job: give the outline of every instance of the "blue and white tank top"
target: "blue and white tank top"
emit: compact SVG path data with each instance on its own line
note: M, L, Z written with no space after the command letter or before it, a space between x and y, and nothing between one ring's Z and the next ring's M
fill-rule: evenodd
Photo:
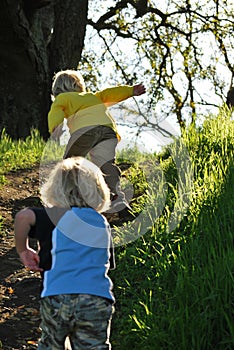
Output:
M90 294L107 298L115 301L112 291L113 286L112 282L108 276L111 238L111 233L109 225L105 217L101 215L91 208L80 208L74 207L64 214L57 224L52 234L52 266L50 270L45 271L43 287L41 297L63 294Z

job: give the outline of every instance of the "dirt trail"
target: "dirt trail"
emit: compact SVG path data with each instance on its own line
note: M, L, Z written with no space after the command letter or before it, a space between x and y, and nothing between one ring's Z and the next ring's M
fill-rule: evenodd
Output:
M11 172L6 175L7 182L0 190L0 350L23 350L36 349L36 343L40 335L39 324L40 324L39 303L39 298L41 282L40 274L27 271L21 263L15 249L13 228L14 218L17 211L25 207L36 206L40 206L39 193L39 166L35 166L34 168L18 171ZM123 163L120 168L123 171L129 168L131 164ZM119 224L121 224L121 220L118 220Z
M13 226L13 219L16 212L20 209L25 207L39 204L38 194L39 186L39 171L37 166L32 169L28 169L23 171L10 172L6 177L9 182L0 189L0 338L2 349L7 350L36 349L35 343L39 336L39 325L40 321L39 308L40 274L29 272L23 267L16 253L14 245Z

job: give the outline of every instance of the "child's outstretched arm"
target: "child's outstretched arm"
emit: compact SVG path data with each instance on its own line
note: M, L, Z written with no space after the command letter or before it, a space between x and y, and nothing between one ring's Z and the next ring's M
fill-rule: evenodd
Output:
M39 257L37 253L34 249L30 248L28 243L28 234L32 226L34 226L36 222L36 218L35 214L32 210L28 209L23 209L16 214L14 224L15 243L17 252L24 266L29 269L35 271L44 271L39 266L39 261L40 261Z
M105 89L101 91L96 92L95 95L108 107L120 102L121 102L129 98L134 96L138 96L143 94L147 91L146 90L145 86L141 83L140 84L132 85L122 85Z
M145 93L146 91L146 90L145 86L141 83L140 84L134 85L133 88L133 96L139 96Z

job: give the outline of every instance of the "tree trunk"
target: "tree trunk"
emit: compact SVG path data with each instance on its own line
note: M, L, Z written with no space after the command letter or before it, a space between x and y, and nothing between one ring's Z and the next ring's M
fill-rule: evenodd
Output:
M83 47L87 14L87 6L88 0L66 0L66 5L70 4L65 17L62 11L64 6L62 0L27 0L23 1L9 0L2 0L0 15L0 103L1 107L0 126L1 131L5 128L8 135L15 139L28 137L32 128L38 128L43 138L48 138L47 116L50 105L51 78L54 72L65 67L71 68L78 64ZM75 21L73 17L73 28L70 23L66 24L72 11L81 15ZM62 20L63 31L58 27ZM70 29L77 33L71 34Z
M55 8L55 14L54 31L51 42L50 49L50 59L51 73L53 74L58 71L64 69L76 69L81 57L82 50L84 45L84 39L87 22L88 0L57 0L57 4Z

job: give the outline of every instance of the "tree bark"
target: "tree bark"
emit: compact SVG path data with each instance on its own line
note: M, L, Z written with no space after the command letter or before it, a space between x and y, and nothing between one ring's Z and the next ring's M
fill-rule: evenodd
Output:
M64 69L76 69L81 57L82 50L84 45L84 40L87 22L88 4L88 0L57 0L55 11L54 33L53 34L50 47L50 61L51 73L53 74L58 71Z
M2 0L0 16L0 101L1 108L0 123L0 132L4 129L13 139L24 138L28 136L32 128L37 128L45 139L49 136L47 122L47 116L51 101L50 97L52 76L55 71L69 67L76 67L79 61L83 47L87 15L88 0L66 0L66 6L59 0L34 0L28 1ZM76 13L77 17L71 15ZM62 11L67 11L65 15Z

